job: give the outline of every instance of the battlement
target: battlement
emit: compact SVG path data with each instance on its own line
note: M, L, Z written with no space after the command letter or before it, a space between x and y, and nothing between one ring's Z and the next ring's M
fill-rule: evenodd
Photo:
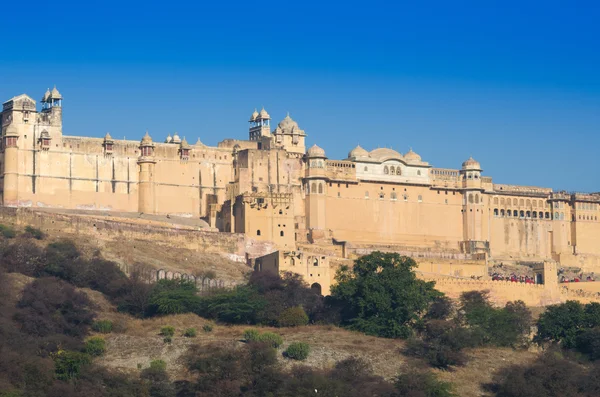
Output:
M548 195L552 194L552 188L545 188L529 186L512 185L504 184L493 184L493 189L494 193L499 194L521 195L525 196L542 197L546 198Z

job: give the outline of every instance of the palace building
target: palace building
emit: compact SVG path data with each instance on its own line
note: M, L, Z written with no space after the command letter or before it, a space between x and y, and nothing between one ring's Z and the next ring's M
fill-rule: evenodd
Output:
M388 148L367 149L357 146L349 152L346 159L329 159L324 149L317 146L305 147L306 132L288 115L275 125L265 109L251 114L248 140L225 139L215 147L206 146L199 140L193 144L175 133L159 140L154 132L141 133L139 141L114 139L108 132L104 138L63 135L62 115L63 97L55 87L43 95L40 107L29 95L19 95L3 103L1 118L2 145L0 157L0 198L4 206L130 212L200 218L214 229L224 233L242 233L252 239L272 242L279 250L257 260L256 267L300 272L307 281L328 291L332 274L329 263L337 257L346 258L377 249L412 253L420 257L437 258L538 261L553 260L567 266L589 267L600 266L600 194L569 193L540 187L494 184L491 176L483 176L482 164L470 157L457 169L436 168L412 150L403 154Z

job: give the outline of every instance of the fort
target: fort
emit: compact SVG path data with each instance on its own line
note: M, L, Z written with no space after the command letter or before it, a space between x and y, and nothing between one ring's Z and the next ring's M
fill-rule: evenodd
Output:
M46 227L73 212L96 214L78 221L62 221L90 234L117 229L132 236L166 234L176 244L223 252L260 270L293 271L302 274L310 285L327 295L337 267L360 255L376 250L397 252L415 257L424 276L487 277L489 264L522 262L576 267L589 273L600 269L600 195L560 191L540 187L494 184L491 176L484 176L481 163L470 157L457 169L436 168L411 149L404 154L388 148L365 149L359 146L350 150L346 159L328 159L325 150L316 145L305 147L306 132L288 115L275 125L265 109L251 113L247 140L224 139L215 147L206 146L199 140L192 144L174 132L159 140L154 132L139 133L140 141L114 139L108 132L104 138L63 135L63 97L56 88L43 94L40 107L29 95L18 95L3 103L1 116L0 195L4 215L34 221ZM122 214L163 218L166 224L130 222ZM574 291L531 298L531 302L554 302ZM171 219L195 220L191 225L174 227ZM441 280L451 291L458 282Z

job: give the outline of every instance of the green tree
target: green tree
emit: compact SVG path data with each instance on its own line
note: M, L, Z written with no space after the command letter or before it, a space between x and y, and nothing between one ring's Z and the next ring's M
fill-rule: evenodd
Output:
M197 309L200 301L195 284L189 281L180 279L172 280L163 279L158 282L153 290L149 300L149 304L148 311L150 315L157 314L165 315L166 314L177 314L193 312Z
M562 304L548 306L546 311L540 315L537 323L538 331L535 338L537 342L547 341L560 343L565 348L575 348L577 335L585 328L594 322L588 318L594 314L595 305L586 315L586 309L584 305L577 301L568 301Z
M353 269L345 266L340 269L336 275L337 284L332 288L332 296L334 300L340 303L342 324L349 328L373 335L392 338L406 338L412 334L412 328L427 310L431 302L436 298L442 296L442 293L434 289L434 282L428 282L417 279L413 270L416 266L415 261L411 258L394 253L373 252L356 260Z

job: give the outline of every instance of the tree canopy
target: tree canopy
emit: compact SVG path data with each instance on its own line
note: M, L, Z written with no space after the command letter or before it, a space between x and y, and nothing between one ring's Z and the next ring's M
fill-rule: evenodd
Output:
M416 262L411 258L394 253L385 253L377 251L356 260L352 268L345 266L341 268L336 275L337 284L332 287L332 299L340 304L342 325L367 334L391 338L406 338L412 334L412 328L425 313L433 300L444 294L434 289L434 282L428 282L417 279L413 270L416 266Z

